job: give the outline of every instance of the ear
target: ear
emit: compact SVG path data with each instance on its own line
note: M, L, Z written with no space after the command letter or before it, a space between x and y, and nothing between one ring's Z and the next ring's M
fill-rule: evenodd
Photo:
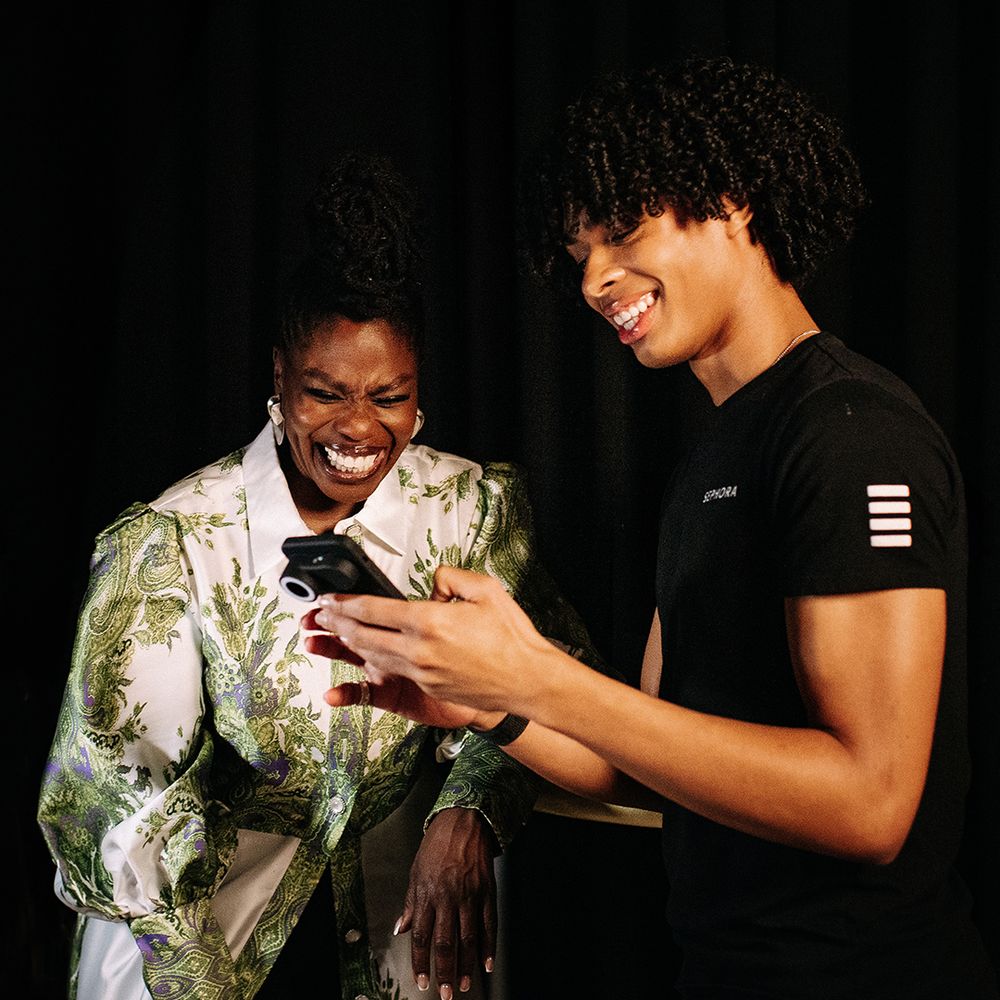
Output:
M723 208L726 214L725 219L725 227L727 236L734 237L746 230L753 216L753 212L748 203L738 207L728 196L724 196L722 200Z
M275 394L280 395L282 390L283 358L281 350L276 346L273 350L273 376L274 390Z

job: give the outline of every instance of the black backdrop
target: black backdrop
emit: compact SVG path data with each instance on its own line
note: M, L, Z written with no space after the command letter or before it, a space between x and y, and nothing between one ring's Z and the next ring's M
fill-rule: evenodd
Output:
M36 997L60 996L69 913L51 897L51 867L33 820L37 787L58 706L93 534L125 506L250 439L265 419L276 280L304 243L299 213L322 165L343 149L368 148L394 156L421 194L430 229L432 345L422 382L426 442L470 457L518 461L528 472L544 558L609 658L634 680L651 612L654 514L668 463L705 413L706 402L685 369L645 372L599 322L551 300L516 272L513 239L514 179L518 163L562 104L596 71L695 53L724 53L765 63L807 89L845 124L874 199L855 243L803 295L819 323L907 379L950 436L966 475L971 517L971 726L976 769L963 857L984 934L1000 966L997 828L1000 521L991 499L1000 495L1000 353L992 307L1000 292L997 16L931 3L765 2L483 3L181 2L155 4L39 2L31 16L7 25L9 205L5 213L8 291L8 542L13 570L4 581L16 698L15 955ZM509 964L518 997L656 995L647 984L672 972L654 832L537 816L510 854Z

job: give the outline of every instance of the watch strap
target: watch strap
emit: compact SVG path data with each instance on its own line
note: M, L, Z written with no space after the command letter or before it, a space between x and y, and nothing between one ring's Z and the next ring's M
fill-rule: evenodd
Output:
M472 732L497 746L505 746L519 737L528 725L529 720L509 712L496 726L487 730L481 730L471 729Z

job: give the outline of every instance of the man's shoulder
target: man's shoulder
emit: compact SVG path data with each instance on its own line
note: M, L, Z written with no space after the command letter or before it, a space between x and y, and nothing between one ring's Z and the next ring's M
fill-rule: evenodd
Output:
M854 434L916 435L935 439L946 446L945 436L916 393L903 379L879 363L847 347L837 338L830 336L818 340L785 383L780 406L776 407L775 432L795 432L810 427L833 433L839 428Z
M910 386L894 372L868 357L853 350L836 337L828 336L817 340L814 349L805 357L795 380L800 402L815 398L814 403L820 405L827 396L823 393L849 392L878 404L905 407L921 420L931 420L922 402Z

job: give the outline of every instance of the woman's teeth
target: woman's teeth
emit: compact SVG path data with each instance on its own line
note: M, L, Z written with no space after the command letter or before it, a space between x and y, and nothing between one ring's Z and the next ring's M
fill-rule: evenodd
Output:
M336 450L324 446L324 451L330 464L336 471L341 472L362 475L369 473L378 465L384 453L383 451L358 455L348 455Z
M654 292L647 292L639 299L630 305L627 309L623 309L613 315L612 320L615 325L629 331L634 328L640 315L653 305L655 298Z

